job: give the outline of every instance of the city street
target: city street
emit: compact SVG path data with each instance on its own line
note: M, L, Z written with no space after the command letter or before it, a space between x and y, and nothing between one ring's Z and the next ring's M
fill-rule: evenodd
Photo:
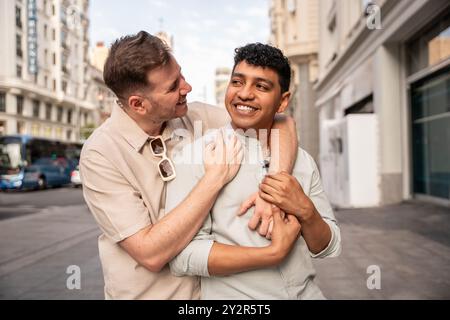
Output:
M336 215L340 222L343 242L343 252L339 258L315 261L318 283L328 299L450 299L450 209L423 203L408 202L403 204L370 209L338 210ZM0 193L0 299L103 299L103 281L97 246L98 229L83 200L81 189L61 188L43 191L29 192ZM66 283L71 274L66 274L67 268L73 264L80 268L81 289L68 290ZM369 290L366 284L370 275L367 271L368 266L379 266L381 289Z
M103 299L103 282L97 245L97 238L100 232L95 223L84 202L81 189L75 189L67 187L42 191L26 192L0 193L0 299ZM67 290L66 280L72 275L65 272L70 265L77 265L80 269L81 289Z

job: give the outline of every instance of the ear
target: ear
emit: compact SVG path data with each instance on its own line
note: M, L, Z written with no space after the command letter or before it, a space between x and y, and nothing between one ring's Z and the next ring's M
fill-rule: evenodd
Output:
M134 95L130 95L128 99L128 105L132 111L133 110L135 112L140 114L145 113L146 109L144 105L144 100L142 97Z
M278 107L277 113L281 113L285 111L288 106L291 94L289 91L282 93L279 109Z

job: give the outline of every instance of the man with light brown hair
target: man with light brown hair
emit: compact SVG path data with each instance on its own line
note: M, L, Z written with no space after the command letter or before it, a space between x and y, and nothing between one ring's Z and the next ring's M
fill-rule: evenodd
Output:
M226 145L219 135L214 144L205 150L205 174L190 192L187 198L171 211L165 213L166 182L176 179L176 172L170 158L173 150L194 131L195 121L201 121L203 130L221 127L228 121L225 110L197 103L188 106L186 98L192 87L186 81L174 56L161 40L141 30L138 34L124 37L113 43L104 68L104 81L117 96L119 104L113 110L111 117L94 132L84 145L80 159L80 171L82 179L84 197L102 232L99 238L99 250L105 281L105 295L107 299L199 299L199 281L197 277L178 277L172 276L167 265L192 239L201 226L222 187L232 180L240 165L231 159L239 160L242 155L240 144L236 139ZM281 117L275 125L280 129L280 149L283 156L279 164L273 164L290 172L297 147L295 127L291 118ZM289 247L284 242L272 243L281 258L288 254ZM259 201L259 211L265 211L264 230L268 226L270 204ZM260 233L268 232L259 228Z

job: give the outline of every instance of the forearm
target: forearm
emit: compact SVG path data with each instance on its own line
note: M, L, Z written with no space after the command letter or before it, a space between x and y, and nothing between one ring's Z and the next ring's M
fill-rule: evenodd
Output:
M298 140L295 122L291 117L283 115L276 115L273 125L273 129L277 129L271 134L270 141L271 157L270 172L277 173L275 172L285 171L291 173L297 156L298 144Z
M147 248L146 256L150 259L156 257L160 265L164 265L175 257L194 237L202 225L205 218L211 209L222 186L222 184L207 176L204 176L183 201L175 208L166 214L164 218L152 226L143 237L142 248Z
M270 267L278 264L282 260L278 253L273 250L270 246L266 247L243 247L221 244L215 242L211 249L208 260L208 269L210 276L228 275L246 271Z
M315 208L313 214L308 220L301 221L302 229L302 235L310 251L314 254L316 254L322 251L327 247L330 242L332 234L329 226L322 218Z

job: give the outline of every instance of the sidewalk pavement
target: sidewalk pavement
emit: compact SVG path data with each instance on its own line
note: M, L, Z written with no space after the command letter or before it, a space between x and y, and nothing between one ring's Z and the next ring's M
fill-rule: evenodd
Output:
M328 299L450 299L450 208L446 208L418 202L408 202L397 205L366 209L337 210L336 215L340 224L343 243L343 250L340 257L314 261L317 271L317 281ZM97 238L100 232L85 205L66 207L53 207L34 214L0 221L0 299L103 299L103 279L98 255ZM81 290L68 290L65 282L69 276L66 272L69 265L78 265L81 270ZM367 268L372 265L379 266L381 273L381 289L369 290L366 284L368 277Z
M358 209L340 210L335 212L341 228L343 250L340 257L320 260L315 260L318 283L327 298L332 299L450 299L450 208L412 201L401 204L367 209ZM381 281L381 289L368 290L367 280L374 272L367 273L367 268L372 265L380 267Z
M61 207L50 207L29 215L0 221L0 299L103 299L103 280L98 253L97 238L100 232L92 216L85 205L76 205ZM68 290L66 283L70 274L65 273L70 265L76 265L80 267L81 290Z

